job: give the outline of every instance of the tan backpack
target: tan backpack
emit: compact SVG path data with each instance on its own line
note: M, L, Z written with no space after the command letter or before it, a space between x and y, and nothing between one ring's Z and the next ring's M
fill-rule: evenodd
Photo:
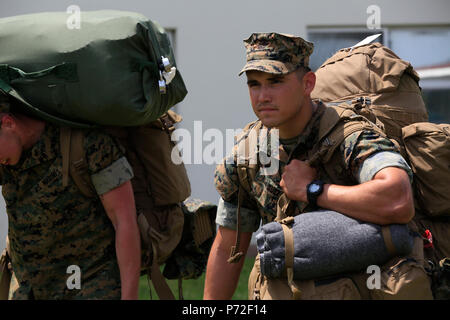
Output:
M382 124L388 137L397 143L401 153L410 165L414 174L413 188L415 196L416 214L414 218L421 234L427 235L425 255L436 267L441 260L450 255L450 194L447 190L450 186L450 146L449 125L428 123L428 117L419 86L419 78L410 63L401 59L389 49L378 43L353 48L341 49L326 61L316 70L317 82L311 97L331 104L346 101L358 110L365 110L365 115L372 121Z
M401 59L392 51L379 43L374 43L352 48L341 49L328 59L315 71L316 77L316 85L311 95L311 99L319 99L325 102L339 102L356 100L363 98L370 105L370 109L380 121L384 124L386 133L391 138L395 138L400 144L402 135L401 128L412 123L428 121L428 114L421 94L421 90L418 84L419 76L410 63Z
M379 43L375 43L354 48L341 49L321 65L316 72L316 86L312 93L312 98L321 100L326 103L337 104L344 102L353 106L356 111L365 110L362 114L379 125L383 126L388 137L396 141L402 154L411 166L415 177L414 186L416 205L424 214L431 217L440 216L450 216L450 194L448 190L450 178L450 143L448 129L448 125L438 125L427 123L428 117L418 82L420 78L410 63L401 59L392 51Z

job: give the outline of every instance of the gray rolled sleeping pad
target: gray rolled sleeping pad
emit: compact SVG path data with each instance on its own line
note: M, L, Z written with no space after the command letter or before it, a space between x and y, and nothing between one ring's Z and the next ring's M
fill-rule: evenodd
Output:
M387 226L391 236L391 243L395 249L395 254L387 249L380 225L359 221L342 214L332 211L319 210L314 212L304 213L296 216L291 226L293 234L294 258L293 267L294 279L299 280L314 279L336 275L341 273L359 271L370 265L382 265L395 255L406 255L412 251L415 234L406 225L394 224ZM281 224L277 222L272 222L262 226L260 232L256 235L257 249L260 255L261 274L270 278L280 278L286 273L285 250L285 238L283 229Z

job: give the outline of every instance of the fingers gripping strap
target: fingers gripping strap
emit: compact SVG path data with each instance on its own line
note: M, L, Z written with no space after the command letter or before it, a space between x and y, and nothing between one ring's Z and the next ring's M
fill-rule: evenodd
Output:
M285 246L285 262L287 270L287 275L288 283L290 287L293 294L293 299L298 301L301 297L301 292L293 280L294 253L294 240L293 233L291 228L286 225L293 222L293 217L289 217L281 221L281 225L283 229L284 234Z

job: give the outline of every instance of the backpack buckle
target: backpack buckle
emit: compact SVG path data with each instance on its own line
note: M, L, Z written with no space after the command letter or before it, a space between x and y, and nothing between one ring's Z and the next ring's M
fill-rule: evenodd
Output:
M159 81L158 79L159 90L161 94L166 94L166 83L165 79L164 79L161 71L159 71L160 77Z
M171 118L168 113L164 113L159 119L163 128L163 130L169 133L174 130L174 122Z
M164 70L166 72L170 72L171 70L172 65L171 65L170 61L167 57L161 56L161 61L160 70Z
M371 99L367 97L360 97L352 101L356 110L359 110L363 108L363 106L367 106L371 105Z

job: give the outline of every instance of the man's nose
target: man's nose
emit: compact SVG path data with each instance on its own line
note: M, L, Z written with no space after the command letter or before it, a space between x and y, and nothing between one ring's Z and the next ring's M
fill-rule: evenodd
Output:
M257 102L262 103L271 102L272 100L272 96L270 88L269 88L266 86L262 86L260 90L258 98L260 100Z

